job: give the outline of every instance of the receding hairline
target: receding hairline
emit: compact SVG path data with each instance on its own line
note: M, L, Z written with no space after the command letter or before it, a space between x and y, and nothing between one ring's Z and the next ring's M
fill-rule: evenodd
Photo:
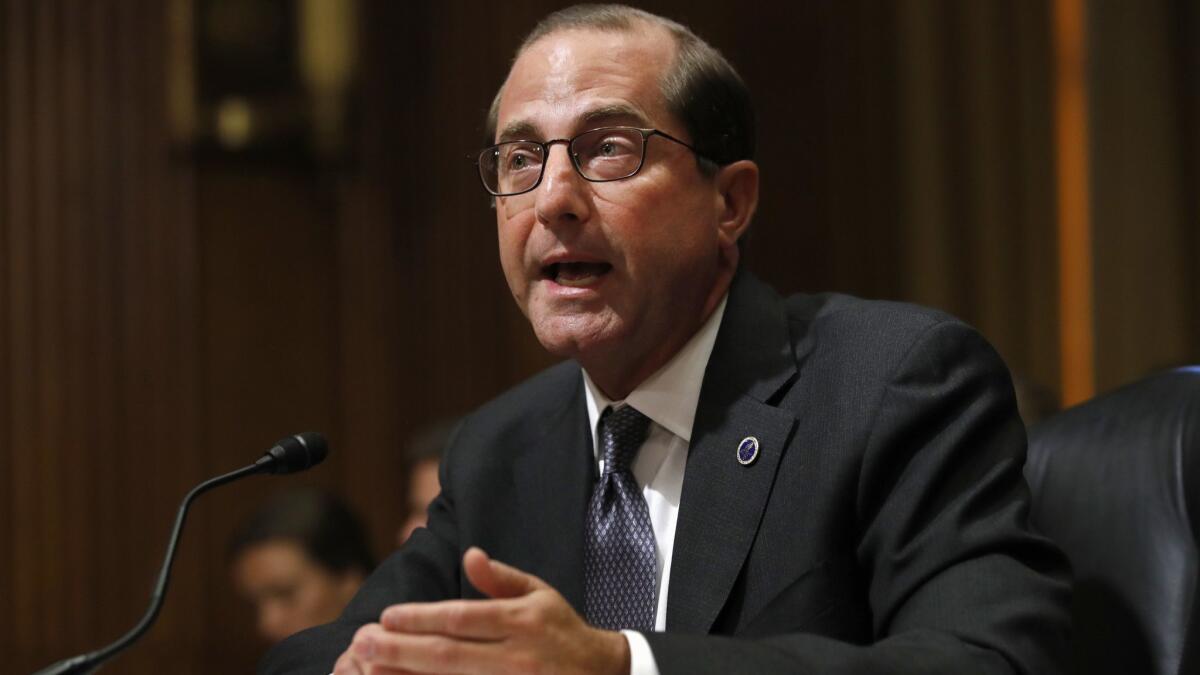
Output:
M677 65L680 54L682 35L688 32L686 28L674 21L634 8L627 8L634 16L620 18L620 22L557 26L549 30L532 32L523 42L515 54L509 69L492 102L487 119L488 143L495 142L500 137L499 120L499 108L510 78L518 60L536 44L550 38L569 33L644 33L649 37L653 37L653 32L658 31L664 33L671 38L671 53L659 76L658 89L666 104L664 87L666 79Z

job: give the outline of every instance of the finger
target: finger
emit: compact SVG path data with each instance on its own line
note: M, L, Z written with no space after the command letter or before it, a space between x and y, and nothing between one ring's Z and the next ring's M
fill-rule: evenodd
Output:
M341 655L335 664L332 675L419 675L410 671L382 666L369 668L361 664L347 651Z
M481 640L500 640L512 634L511 618L519 609L514 600L456 600L431 603L411 603L389 607L382 613L380 621L384 628L390 631L414 634L437 634L464 639Z
M345 671L354 675L427 675L429 674L416 673L413 671L393 668L385 666L375 666L363 667L355 666L355 670ZM332 675L342 675L343 671L335 670Z
M421 674L456 674L467 675L494 671L498 662L504 656L495 643L484 643L458 639L437 635L418 635L389 632L376 624L369 629L360 630L356 635L349 651L355 660L364 666L368 674L382 673L391 675L395 672Z
M333 671L333 675L366 675L363 670L354 658L348 652L344 652L338 659L335 664Z
M521 596L549 586L541 579L498 561L490 559L486 553L477 547L470 547L464 555L463 564L466 575L471 584L483 594L493 598L509 598Z

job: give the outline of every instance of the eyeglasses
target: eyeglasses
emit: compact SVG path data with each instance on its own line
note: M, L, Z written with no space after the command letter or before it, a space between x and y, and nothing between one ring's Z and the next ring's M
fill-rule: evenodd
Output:
M586 131L570 139L556 139L544 142L520 140L504 142L484 149L478 157L477 164L482 182L489 193L495 196L513 196L534 190L541 182L551 145L565 144L574 167L583 178L592 182L609 182L631 177L639 172L644 163L646 146L650 137L660 136L696 152L695 148L687 143L659 130L630 127L606 127Z

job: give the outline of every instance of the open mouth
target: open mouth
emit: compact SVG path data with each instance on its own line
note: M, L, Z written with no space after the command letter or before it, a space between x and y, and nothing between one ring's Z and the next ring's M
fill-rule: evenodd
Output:
M594 284L612 269L611 264L600 262L560 262L545 266L542 271L544 277L561 285L571 287L586 287Z

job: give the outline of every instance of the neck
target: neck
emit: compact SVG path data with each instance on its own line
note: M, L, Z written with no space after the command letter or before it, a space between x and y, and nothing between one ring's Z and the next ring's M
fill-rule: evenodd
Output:
M716 309L732 284L733 271L721 274L703 303L698 317L683 325L667 339L652 345L651 349L632 359L626 344L597 353L576 357L593 382L605 396L614 401L624 400L630 393L671 360L700 329Z
M695 325L683 338L663 343L660 347L633 363L621 363L619 354L612 354L608 359L603 355L596 355L587 359L580 359L580 363L594 383L609 400L618 401L624 400L638 386L656 372L673 358L703 322Z

